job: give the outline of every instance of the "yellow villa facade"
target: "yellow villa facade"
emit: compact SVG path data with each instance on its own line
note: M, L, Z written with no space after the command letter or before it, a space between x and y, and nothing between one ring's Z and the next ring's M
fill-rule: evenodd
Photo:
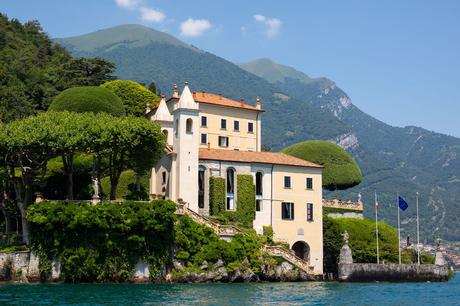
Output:
M174 88L172 97L167 100L164 96L158 106L146 114L149 119L159 123L167 138L167 147L163 156L151 171L150 186L151 197L162 197L177 201L185 201L190 209L204 216L210 215L209 198L209 181L211 176L225 178L226 195L225 210L236 210L238 205L237 192L237 174L251 174L254 180L256 212L253 227L261 235L265 225L273 228L274 240L287 243L297 256L308 261L311 271L315 274L323 274L322 195L322 166L278 152L261 152L261 119L263 112L260 100L256 99L255 107L242 101L235 101L222 96L204 92L191 92L187 83L181 94Z

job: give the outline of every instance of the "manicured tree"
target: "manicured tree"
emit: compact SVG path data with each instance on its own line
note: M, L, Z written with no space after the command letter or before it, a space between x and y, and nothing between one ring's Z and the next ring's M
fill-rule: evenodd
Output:
M147 106L153 107L157 104L160 99L157 95L140 84L136 82L128 80L115 80L103 84L101 87L109 89L121 99L125 108L127 115L142 117L145 113Z
M159 159L163 151L165 144L165 137L161 130L159 125L144 119L145 118L128 117L115 118L111 116L100 113L90 130L92 135L88 138L93 140L90 145L90 150L99 156L107 158L108 162L108 170L111 188L110 193L110 199L115 200L116 196L117 187L121 173L131 165L135 164L142 165L142 169L147 169L153 166L155 162Z
M323 165L324 167L322 179L323 185L324 188L329 190L344 189L350 188L360 183L362 179L361 171L358 165L351 155L339 146L331 142L325 141L306 141L304 142L298 143L283 149L281 152L306 160Z
M25 119L12 122L4 127L0 136L0 142L6 150L6 160L9 179L14 187L17 205L21 214L23 235L23 241L29 243L28 232L28 226L25 217L26 209L29 204L33 202L33 186L40 175L44 176L47 161L56 155L55 142L52 135L54 130L59 128L54 120L54 117L45 113L38 116L32 116ZM16 175L20 171L20 176Z
M114 116L122 116L126 114L123 106L123 102L114 94L110 90L99 87L91 86L86 87L76 87L67 89L55 97L48 110L51 111L65 111L81 113L101 113L101 112L110 114Z

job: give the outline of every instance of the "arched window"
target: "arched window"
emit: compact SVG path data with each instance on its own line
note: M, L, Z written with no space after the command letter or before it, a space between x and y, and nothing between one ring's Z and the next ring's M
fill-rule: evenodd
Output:
M226 185L226 206L227 210L234 210L235 208L234 203L235 183L235 170L232 168L228 168L227 170Z
M263 190L263 173L261 172L257 172L256 175L256 211L258 211L259 212L263 210L262 204L263 202L262 203L263 196L262 198Z
M205 167L201 166L199 166L198 175L198 207L200 208L204 208L205 204L205 196L204 198L205 192Z
M193 133L193 120L190 118L189 117L186 121L186 132L189 133Z

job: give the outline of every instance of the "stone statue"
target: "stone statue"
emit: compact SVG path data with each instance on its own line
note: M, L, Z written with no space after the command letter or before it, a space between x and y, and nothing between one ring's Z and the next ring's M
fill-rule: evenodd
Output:
M94 197L99 197L99 182L97 178L95 178L94 180L93 178L93 183Z
M346 230L343 234L342 232L342 236L343 238L344 244L348 245L349 239L349 235L347 231Z
M436 250L440 250L441 240L440 238L437 239Z
M361 203L362 201L362 195L360 191L358 194L358 203Z

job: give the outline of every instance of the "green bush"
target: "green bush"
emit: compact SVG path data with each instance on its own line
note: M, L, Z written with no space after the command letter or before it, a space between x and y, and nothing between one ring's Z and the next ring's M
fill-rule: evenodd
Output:
M273 230L272 226L263 226L263 235L265 236L268 243L272 243L273 241Z
M252 175L248 174L237 174L237 200L236 211L237 219L239 223L246 227L252 228L253 221L255 218L255 187Z
M114 93L107 89L95 86L88 86L86 87L75 87L65 90L55 97L48 110L51 111L68 111L82 113L88 112L97 113L104 112L116 116L122 116L126 114L123 105L123 103Z
M174 239L175 205L172 201L158 200L151 202L126 202L122 205L109 203L94 206L87 203L61 203L47 202L31 205L27 210L27 218L29 222L32 241L32 249L38 252L41 259L50 260L60 258L63 277L66 282L123 281L132 275L136 263L140 258L149 263L151 273L158 272L166 263L170 257L170 251ZM41 274L48 274L47 269L41 269Z
M141 188L140 192L136 192L136 173L132 170L126 170L121 173L117 189L117 199L140 200L148 200L149 180L148 174L141 176ZM110 177L105 177L101 179L102 192L105 196L110 194Z
M362 180L362 176L361 171L358 165L351 155L339 146L329 141L306 141L292 145L283 149L282 152L305 160L307 160L324 166L322 179L323 187L329 190L346 189L359 184Z
M340 252L343 242L341 234L346 231L349 233L349 245L352 251L354 263L376 263L376 244L375 221L364 219L343 218L335 219L324 216L323 221L323 238L324 262L327 272L336 273L338 260ZM398 237L396 229L385 223L379 221L378 225L379 233L379 249L380 261L384 261L387 263L396 263L398 260Z
M225 180L224 178L211 176L209 180L209 195L210 215L218 215L225 210L226 197Z
M108 89L120 98L124 106L127 115L131 115L140 117L144 115L148 104L152 108L156 106L160 99L158 96L140 84L136 82L128 80L115 80L104 83L101 87Z

